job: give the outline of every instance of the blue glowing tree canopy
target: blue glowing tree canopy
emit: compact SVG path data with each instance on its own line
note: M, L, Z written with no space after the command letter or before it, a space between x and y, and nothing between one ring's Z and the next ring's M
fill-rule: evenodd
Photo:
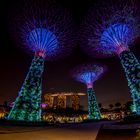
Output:
M42 50L45 51L47 56L51 53L53 52L54 54L56 50L57 51L58 48L59 50L58 42L56 36L50 31L44 28L37 28L35 29L30 32L29 33L27 37L27 41L29 48L35 52L38 51Z
M97 76L96 78L96 74L92 71L88 71L77 75L77 80L85 83L91 83L96 80Z
M118 48L123 46L124 47L128 48L128 44L133 40L133 29L129 26L127 24L122 24L120 23L112 25L103 32L100 40L100 47L96 49L105 50L107 50L112 53L116 52L117 50L118 52Z
M81 45L84 51L88 53L90 55L94 57L109 57L116 54L116 53L119 54L120 49L127 49L131 46L135 39L139 36L140 32L139 23L139 9L137 6L137 4L129 0L127 1L123 0L125 1L118 0L116 1L106 0L104 4L100 3L97 8L96 6L94 9L90 10L87 16L83 22L81 26L80 36L81 40Z
M105 66L97 64L82 64L84 65L80 65L74 68L71 72L72 77L78 81L83 83L88 84L92 83L98 79L103 73L105 69Z
M21 5L17 5L16 7L18 10L18 14L20 10L21 11L19 15L15 14L13 15L17 15L16 19L15 19L13 24L12 27L14 26L12 33L14 33L16 39L20 45L21 46L28 52L36 53L40 51L44 52L47 60L51 60L63 57L71 53L73 48L75 45L75 39L74 35L75 29L74 24L72 21L72 17L68 11L64 8L53 1L49 0L25 0Z

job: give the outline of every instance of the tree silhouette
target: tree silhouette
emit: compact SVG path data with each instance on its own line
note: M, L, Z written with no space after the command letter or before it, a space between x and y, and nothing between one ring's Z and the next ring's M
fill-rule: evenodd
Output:
M116 102L115 105L116 108L120 108L121 107L121 103L120 102Z
M102 107L102 103L99 103L98 105L101 110Z
M109 109L112 110L114 106L113 104L109 104Z

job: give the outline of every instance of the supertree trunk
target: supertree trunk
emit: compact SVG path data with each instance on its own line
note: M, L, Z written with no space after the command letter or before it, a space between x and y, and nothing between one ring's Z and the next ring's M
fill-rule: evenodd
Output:
M14 105L9 114L7 119L11 120L28 121L40 121L41 119L41 96L42 90L41 92L42 86L42 76L44 65L44 58L40 56L35 56L33 60L32 61L29 71L23 84L18 96L15 101Z
M89 119L95 119L100 120L101 119L101 115L96 99L95 94L93 90L93 88L87 88L88 100L88 105Z
M135 114L140 114L140 65L134 54L128 50L127 51L123 51L120 55L121 64L122 64L124 70L128 83L128 85L130 89L131 95L133 102L133 106L132 111L135 112L137 113Z

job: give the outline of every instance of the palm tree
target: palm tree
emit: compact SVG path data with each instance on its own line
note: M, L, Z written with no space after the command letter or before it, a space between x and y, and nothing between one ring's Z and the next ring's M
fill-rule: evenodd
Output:
M98 105L101 110L102 107L102 103L99 103Z
M115 105L116 108L120 108L121 107L121 103L120 102L116 102Z
M113 104L109 104L109 109L112 110L114 106Z

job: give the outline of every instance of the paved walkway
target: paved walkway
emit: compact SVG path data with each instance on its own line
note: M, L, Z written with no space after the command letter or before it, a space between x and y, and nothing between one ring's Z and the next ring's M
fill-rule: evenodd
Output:
M136 130L130 130L132 129L125 130L121 129L123 130L120 130L116 129L118 130L113 130L101 129L98 134L96 138L96 140L135 140L136 136Z
M70 124L62 126L58 126L54 128L55 127L24 127L6 126L0 126L0 139L3 140L95 140L98 133L98 131L101 125L101 123L88 123L84 124L80 124L70 125Z

